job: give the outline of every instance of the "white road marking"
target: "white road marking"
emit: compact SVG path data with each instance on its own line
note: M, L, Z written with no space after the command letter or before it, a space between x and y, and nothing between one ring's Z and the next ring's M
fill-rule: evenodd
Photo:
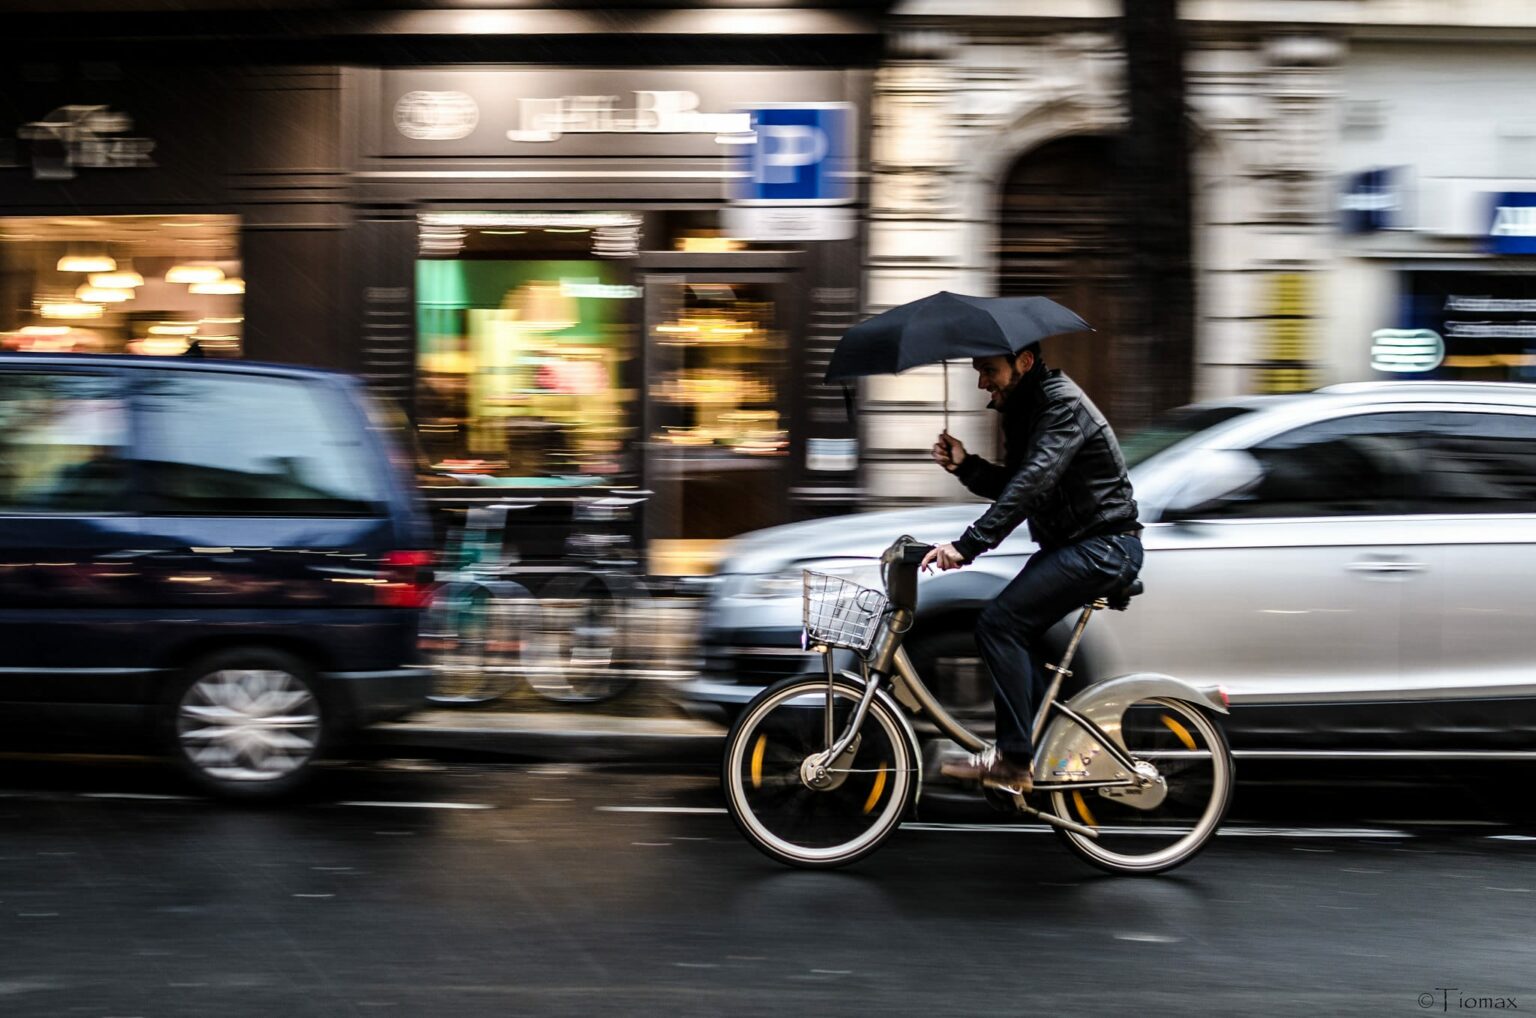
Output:
M1129 933L1117 933L1112 936L1117 940L1142 943L1175 943L1180 941L1184 938L1148 933L1131 932Z
M1521 842L1532 841L1536 841L1536 836L1512 834L1506 835L1494 835L1488 836L1486 840L1516 841Z
M534 797L530 800L534 802L554 803L569 802L574 801L570 798L546 798Z
M1531 893L1533 889L1527 888L1503 887L1498 887L1490 885L1485 885L1485 889L1493 890L1501 892L1522 893Z
M642 842L636 841L630 843L634 846L649 847L669 847L669 843L665 842Z
M596 806L597 811L628 813L699 814L724 814L728 811L722 807L684 807L662 806Z
M339 806L352 807L462 810L489 810L495 808L487 804L440 802L376 801L343 801L336 804Z

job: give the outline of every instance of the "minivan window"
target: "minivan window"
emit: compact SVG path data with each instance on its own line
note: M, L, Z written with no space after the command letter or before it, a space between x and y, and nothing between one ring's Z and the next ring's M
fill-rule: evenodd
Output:
M128 416L118 380L113 376L62 373L0 372L0 513L121 511L129 474L125 451L128 443Z
M365 447L363 430L349 418L334 391L293 378L166 372L145 380L137 392L142 424L141 474L150 512L188 514L253 515L362 515L374 513L382 498L381 481Z

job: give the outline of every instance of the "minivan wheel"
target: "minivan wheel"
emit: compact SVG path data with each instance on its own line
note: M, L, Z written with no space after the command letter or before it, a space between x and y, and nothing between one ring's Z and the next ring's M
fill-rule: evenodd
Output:
M194 781L221 796L244 799L270 799L291 792L307 779L327 733L327 716L317 691L312 670L301 660L277 649L255 647L226 650L205 657L186 670L166 708L172 753Z

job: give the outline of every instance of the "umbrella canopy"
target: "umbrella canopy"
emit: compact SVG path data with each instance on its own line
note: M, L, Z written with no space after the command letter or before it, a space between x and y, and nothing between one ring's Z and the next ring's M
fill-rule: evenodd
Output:
M921 365L962 358L1014 354L1042 338L1063 333L1093 330L1080 316L1046 297L1012 297L986 298L943 291L888 310L849 329L835 347L825 378L830 382L877 374L892 374Z

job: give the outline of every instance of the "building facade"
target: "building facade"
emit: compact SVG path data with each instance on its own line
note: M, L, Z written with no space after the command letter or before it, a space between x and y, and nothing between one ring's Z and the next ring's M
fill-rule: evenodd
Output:
M197 14L132 9L73 18L67 3L30 5L11 22L35 58L10 64L3 85L11 120L0 127L0 340L8 348L175 354L195 344L200 352L354 370L402 407L417 426L428 486L449 498L497 502L630 504L653 572L703 570L721 540L745 531L860 504L854 428L840 391L817 385L833 342L860 314L869 91L881 44L878 4L794 5L762 13L683 3L669 11L409 9L356 15L347 4L228 4ZM798 187L810 162L824 168L827 187Z
M1394 376L1379 369L1426 364L1427 330L1443 337L1447 356L1425 376L1523 378L1528 303L1525 219L1533 172L1530 122L1521 105L1532 74L1523 56L1536 32L1536 11L1523 4L1319 1L1297 4L1250 0L1190 1L1181 8L1187 37L1186 92L1192 128L1198 311L1193 386L1197 398L1301 390L1336 381ZM892 10L888 51L875 83L868 283L870 312L940 289L985 294L1046 294L1080 311L1100 332L1046 344L1047 360L1067 369L1116 420L1117 329L1124 282L1124 213L1112 202L1114 140L1125 127L1115 1L906 0ZM863 437L871 502L881 504L952 498L955 491L934 484L926 451L945 418L943 372L934 369L868 383ZM947 410L951 431L983 453L993 447L995 427L964 364L950 369Z

